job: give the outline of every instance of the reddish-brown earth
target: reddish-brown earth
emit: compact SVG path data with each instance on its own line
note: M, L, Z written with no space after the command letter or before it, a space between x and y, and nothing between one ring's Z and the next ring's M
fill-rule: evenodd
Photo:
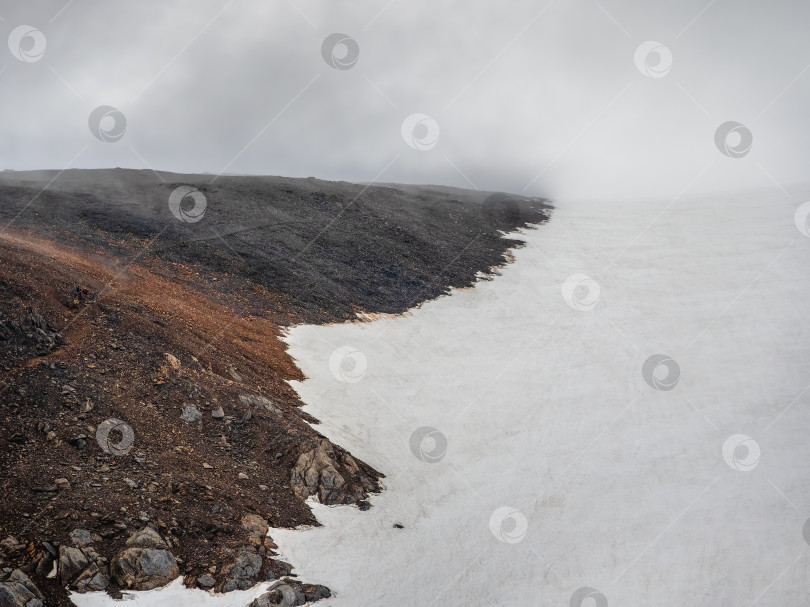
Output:
M81 527L107 538L99 552L110 560L133 531L149 522L177 542L171 551L182 560L181 571L191 581L214 566L218 572L234 558L233 551L248 544L248 535L239 522L245 513L256 513L277 527L316 524L309 509L290 487L291 472L301 454L311 450L319 441L287 380L303 378L279 339L280 329L263 310L274 298L261 288L224 297L204 286L215 278L184 267L171 268L178 276L172 281L136 264L123 266L104 252L80 252L31 234L7 233L0 236L0 309L8 319L23 321L34 310L61 335L60 345L37 356L34 339L8 337L0 346L0 363L3 367L0 402L0 484L6 489L0 516L0 539L12 535L25 549L0 557L0 565L24 565L41 557L41 541L69 545L69 532ZM135 441L128 455L117 456L104 453L94 438L97 427L108 418L122 419L134 429ZM355 502L377 487L377 473L358 461L359 475L334 462L347 484L338 501ZM35 582L55 603L64 601L57 580ZM71 290L78 284L99 295L97 301L75 303ZM196 404L202 412L201 422L188 423L182 419L183 404ZM265 396L279 412L244 402L242 395ZM287 573L284 565L268 559L264 565L278 576ZM84 434L86 445L81 450L68 441ZM225 419L213 419L212 410L222 407ZM68 479L69 489L56 485L56 479Z
M82 558L70 533L84 529L97 538L84 552L109 579L108 593L119 594L123 580L108 567L143 530L151 527L175 558L187 584L227 590L290 575L290 566L276 559L272 540L257 539L265 526L288 527L317 523L304 500L310 494L324 502L368 508L367 495L379 490L380 474L321 436L287 381L304 379L280 338L283 327L302 322L338 322L362 315L399 313L454 288L467 286L508 259L508 249L522 244L502 232L547 220L549 207L536 199L511 199L455 189L411 186L401 189L294 179L224 177L214 186L208 177L114 170L11 175L0 178L0 483L4 498L0 513L0 605L19 567L43 593L47 605L70 605L65 587L82 589L67 556ZM167 211L165 199L179 183L196 183L209 199L206 220L191 225L176 221ZM110 419L120 420L133 430L134 444L121 455L104 451L95 434ZM303 596L322 596L326 589L299 586ZM76 285L88 289L90 301L74 300ZM124 436L116 431L109 438L113 446ZM55 553L60 564L50 578Z

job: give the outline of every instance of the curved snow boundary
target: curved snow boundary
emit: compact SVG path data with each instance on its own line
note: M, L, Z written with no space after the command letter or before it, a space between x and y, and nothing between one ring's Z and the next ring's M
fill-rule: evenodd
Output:
M800 505L810 503L810 488L799 463L810 457L808 408L788 407L806 388L807 323L800 303L810 298L805 269L810 261L810 240L795 229L795 203L779 192L652 203L559 205L547 226L527 233L527 243L497 280L426 303L402 317L319 327L295 326L285 338L307 381L294 384L309 413L322 421L317 430L387 475L385 492L373 498L370 511L312 505L321 527L305 531L272 529L273 538L302 577L325 584L337 594L327 605L566 604L590 588L611 605L791 604L803 596L809 566ZM748 473L724 460L723 444L738 433L755 438L762 454ZM645 375L645 360L663 353L678 362L678 381L670 391ZM362 370L354 362L344 378L335 375L329 357L345 346L363 355ZM562 289L572 275L585 275L599 286L596 300Z

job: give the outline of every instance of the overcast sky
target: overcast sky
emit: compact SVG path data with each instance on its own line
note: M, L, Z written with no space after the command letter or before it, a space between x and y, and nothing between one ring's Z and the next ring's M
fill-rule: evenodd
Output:
M0 50L0 167L13 169L117 166L191 172L267 174L361 181L434 183L564 197L662 196L810 181L810 2L745 0L555 0L379 0L173 0L130 2L107 0L5 2L0 5L0 32L10 43ZM92 133L89 121L92 112L101 105L116 108ZM350 38L325 54L323 41L338 32ZM716 138L717 129L731 120L727 137Z

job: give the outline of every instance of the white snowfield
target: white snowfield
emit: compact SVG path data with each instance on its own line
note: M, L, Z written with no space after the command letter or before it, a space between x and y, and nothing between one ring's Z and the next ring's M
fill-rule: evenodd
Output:
M292 329L290 348L308 379L296 387L323 433L387 475L386 488L366 513L353 508L314 506L321 529L270 532L303 580L327 584L336 596L322 603L335 606L526 605L549 606L777 606L810 604L810 549L802 531L810 512L810 322L810 239L798 230L793 217L801 201L776 193L639 204L560 204L548 224L524 234L528 243L497 279L428 303L407 316L362 323ZM663 390L650 387L641 373L646 359L661 353L678 365L659 364L655 376ZM330 369L330 354L345 345L363 354L347 354L340 382ZM417 458L409 444L414 431L433 427L415 436Z
M810 244L805 220L793 221L803 198L776 192L649 203L559 204L548 224L523 234L528 243L497 278L426 304L406 316L340 325L293 328L287 340L308 380L295 385L323 434L386 474L384 493L373 497L370 511L312 504L322 528L270 532L302 581L329 585L335 596L318 604L324 607L489 605L582 607L810 605L810 472L810 333L808 319ZM204 605L200 593L173 588L139 595L133 605ZM108 604L104 596L75 598L80 605ZM211 605L240 605L235 596L226 596Z

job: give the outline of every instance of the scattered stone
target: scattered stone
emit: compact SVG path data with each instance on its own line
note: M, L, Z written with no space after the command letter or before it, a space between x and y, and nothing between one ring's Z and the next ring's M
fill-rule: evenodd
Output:
M169 353L165 353L164 355L169 365L174 371L178 371L181 367L181 363L179 359L173 355Z
M59 478L54 481L56 487L60 490L67 490L71 489L70 482L65 478Z
M248 480L249 478L249 477L246 473L242 472L240 472L238 476L239 479L242 480Z
M54 493L58 490L55 484L51 486L33 486L31 489L32 492L37 493Z
M212 469L215 468L211 465L207 463L203 463L203 468L206 469Z
M269 526L264 518L255 514L247 514L241 519L242 527L249 533L249 540L251 544L257 547L263 545L264 540L269 530Z
M222 419L226 416L222 407L217 407L216 409L212 410L211 414L213 419Z
M182 411L182 419L188 423L196 423L202 420L203 415L200 409L196 405L190 404L184 404Z
M198 586L203 589L207 590L214 587L216 583L215 579L209 574L205 574L199 577L198 577L196 582Z
M84 548L89 546L95 542L101 540L100 536L85 529L75 529L70 534L70 538L74 545L80 548Z
M148 526L134 533L130 536L126 542L126 547L160 548L168 548L168 544L153 527Z
M35 567L36 575L40 578L46 578L50 579L55 578L58 572L57 557L58 559L58 552L49 542L43 542L42 547L46 549L41 552L41 556Z
M7 552L12 552L19 549L23 547L14 536L9 536L0 542L0 550Z
M269 400L265 397L248 394L243 394L239 397L242 403L250 407L261 408L279 415L283 412Z
M87 444L87 436L82 434L75 437L70 438L67 442L71 445L80 450L84 449Z
M43 540L42 545L42 546L51 556L56 557L58 556L58 551L50 542L44 541Z
M401 524L397 523L393 525L394 528L398 529L402 529L405 527Z

